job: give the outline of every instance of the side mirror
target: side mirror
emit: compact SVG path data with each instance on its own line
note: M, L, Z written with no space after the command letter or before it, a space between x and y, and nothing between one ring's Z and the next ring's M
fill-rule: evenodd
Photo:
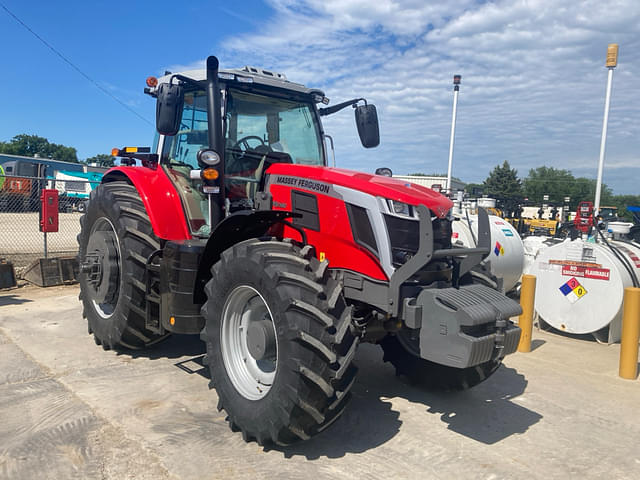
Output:
M156 128L158 133L168 136L174 136L178 132L184 103L184 91L182 85L174 84L164 83L159 85L157 93L156 120Z
M362 145L366 148L371 148L379 145L379 127L377 113L375 105L371 104L367 104L355 107L355 118L358 131Z
M378 175L382 176L391 177L393 176L392 171L390 168L384 167L380 167L382 168L378 168L375 170L375 174Z

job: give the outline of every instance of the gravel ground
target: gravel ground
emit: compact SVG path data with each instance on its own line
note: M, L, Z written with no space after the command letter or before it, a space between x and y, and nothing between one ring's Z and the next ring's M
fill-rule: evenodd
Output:
M15 267L19 268L27 265L33 260L44 256L44 234L39 231L39 212L15 213L0 212L0 257L7 258L13 262ZM76 237L80 230L79 220L82 214L74 211L74 213L59 213L59 232L47 233L48 256L76 255L77 251L77 244Z

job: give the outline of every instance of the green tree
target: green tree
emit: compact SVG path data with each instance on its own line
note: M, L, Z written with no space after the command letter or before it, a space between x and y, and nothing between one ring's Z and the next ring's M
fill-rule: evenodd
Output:
M543 166L529 171L529 175L524 180L524 192L530 203L538 205L545 203L556 205L564 205L564 197L570 197L570 208L575 209L580 201L593 201L595 197L596 180L581 177L575 178L570 171ZM601 205L611 204L613 197L613 191L604 183L601 190ZM548 200L544 200L544 195L548 195Z
M504 161L503 166L497 166L492 170L487 178L484 182L485 193L491 197L508 199L507 198L522 199L522 185L520 180L517 175L517 171L511 168L508 161Z
M46 138L35 135L20 134L15 136L8 142L0 142L0 153L28 156L32 157L38 155L44 158L49 158L62 161L74 162L78 162L77 153L75 148L49 142Z
M640 206L640 195L615 195L605 203L601 202L602 204L616 206L618 210L618 216L627 221L633 221L633 214L627 210L627 207L632 206Z
M477 196L483 194L485 188L484 184L473 183L469 183L467 184L466 184L464 189L465 193L466 193L473 196Z
M115 162L115 157L107 154L98 154L94 156L86 159L85 162L88 164L95 163L99 166L104 167L110 167L114 166Z
M487 178L484 182L484 193L497 199L499 205L507 216L511 216L516 211L523 200L522 191L522 184L517 175L517 170L511 168L507 160L501 166L497 166L492 170Z
M562 205L565 197L570 196L574 200L574 187L576 180L570 171L543 166L530 170L528 175L523 181L525 195L531 203L538 205L545 203L556 205ZM589 187L583 182L580 186L583 190ZM544 200L544 195L548 195L548 200ZM576 195L577 198L583 195Z

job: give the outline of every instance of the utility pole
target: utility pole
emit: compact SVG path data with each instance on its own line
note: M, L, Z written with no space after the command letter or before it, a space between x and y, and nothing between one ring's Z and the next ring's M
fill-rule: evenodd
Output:
M604 162L609 110L610 106L610 99L612 87L613 71L617 65L618 49L618 44L609 44L608 47L606 61L606 66L608 69L608 78L605 101L603 125L601 139L600 153L597 179L593 215L595 219L598 215L600 206L601 190Z
M453 108L451 129L450 142L448 163L447 180L447 184L446 186L448 195L451 195L452 191L451 185L452 173L452 168L453 152L455 132L456 119L459 88L461 81L461 75L454 75L453 79L454 91Z

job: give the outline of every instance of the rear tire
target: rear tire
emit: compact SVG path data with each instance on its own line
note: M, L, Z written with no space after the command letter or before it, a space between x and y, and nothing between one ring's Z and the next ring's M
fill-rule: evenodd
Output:
M225 251L212 269L212 277L206 286L207 300L202 309L207 324L201 335L207 346L207 360L212 380L209 387L216 388L219 399L218 410L225 409L231 430L241 431L246 442L254 439L261 445L272 443L284 445L307 439L323 430L338 418L345 409L357 371L352 362L359 340L351 331L351 307L347 306L343 297L341 284L327 273L327 261L320 262L315 258L311 247L299 248L287 242L252 240L239 243ZM251 349L251 332L257 324L261 329L260 339L272 336L261 345L269 344L259 356Z
M413 353L395 336L387 335L380 343L384 353L383 360L392 364L395 368L397 376L405 376L411 384L430 390L459 391L471 388L486 380L501 366L502 359L491 360L476 366L465 368L456 368L435 363L419 357Z
M91 201L87 203L86 213L80 219L81 231L78 236L79 250L79 262L83 270L80 276L80 299L83 304L83 316L87 318L89 333L93 333L96 343L102 345L104 349L118 348L137 349L144 348L166 337L146 329L147 302L146 297L146 261L150 254L160 248L160 242L154 233L144 206L135 187L123 182L113 182L100 185L91 192ZM157 318L158 310L152 313Z

